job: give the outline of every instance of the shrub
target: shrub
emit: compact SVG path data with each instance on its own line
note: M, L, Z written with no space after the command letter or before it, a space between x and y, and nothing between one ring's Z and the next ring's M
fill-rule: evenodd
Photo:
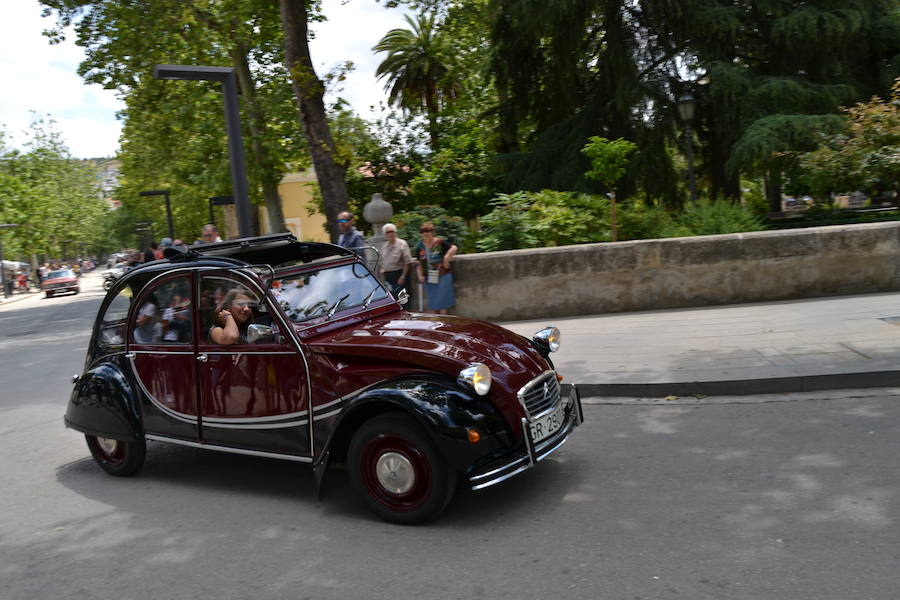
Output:
M627 205L619 205L617 224L618 240L650 239L672 237L676 230L676 222L668 210L662 206L637 199Z
M462 218L450 215L446 210L438 206L416 206L412 211L404 212L395 214L392 221L398 228L398 236L406 240L412 250L417 242L421 240L419 229L424 222L430 221L435 225L436 235L458 246L462 249L467 241L468 231Z
M480 251L489 251L606 241L610 238L608 225L609 203L604 197L547 190L539 192L522 192L498 195L491 203L492 211L481 218L482 231L476 245Z
M764 230L764 226L759 218L753 214L751 210L739 204L723 198L719 198L714 200L702 199L692 204L687 205L677 220L682 229L679 235L710 235Z

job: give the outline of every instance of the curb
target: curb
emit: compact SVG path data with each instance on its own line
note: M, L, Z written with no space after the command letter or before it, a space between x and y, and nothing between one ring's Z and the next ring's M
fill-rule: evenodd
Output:
M695 396L747 395L859 388L892 387L900 386L900 371L878 371L870 372L753 379L698 382L597 384L577 383L581 397L636 397Z

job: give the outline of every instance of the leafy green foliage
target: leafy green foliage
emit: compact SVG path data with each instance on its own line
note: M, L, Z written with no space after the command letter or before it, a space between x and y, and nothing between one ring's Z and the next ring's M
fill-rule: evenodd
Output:
M520 192L513 194L501 194L490 203L494 209L480 220L482 230L476 244L479 250L490 251L547 246L565 245L609 240L609 203L604 197L544 190L540 192Z
M581 151L591 162L591 169L585 173L588 178L599 181L608 189L612 188L626 172L630 156L636 148L635 143L622 139L611 140L598 136L592 136Z
M748 209L739 204L724 198L718 198L713 200L701 199L694 203L686 205L683 212L677 217L680 228L676 233L680 235L709 235L756 231L765 229L759 218Z
M466 240L468 233L465 224L461 218L450 214L443 208L436 206L417 206L411 211L395 214L392 222L398 227L398 236L406 240L412 250L421 238L419 232L421 225L429 220L435 225L436 235L462 248L466 246Z
M96 170L89 164L72 158L53 122L37 119L32 123L26 152L5 150L0 161L0 222L18 224L17 228L3 231L6 256L26 259L32 254L58 258L66 251L69 255L80 254L82 249L93 253L108 249L107 228L109 209L100 195Z
M826 137L821 147L800 157L801 166L806 170L813 192L820 196L833 192L843 192L861 189L871 191L887 191L900 189L900 77L893 86L891 98L886 100L874 96L869 103L860 103L846 110L849 117L846 130L839 134Z
M677 225L671 213L664 207L652 202L635 199L635 200L619 207L617 225L617 236L619 240L651 239L677 236Z

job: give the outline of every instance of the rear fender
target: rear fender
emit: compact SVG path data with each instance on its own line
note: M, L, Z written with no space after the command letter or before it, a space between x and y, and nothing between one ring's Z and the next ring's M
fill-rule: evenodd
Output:
M104 362L84 373L78 379L69 401L65 417L65 422L67 426L87 434L125 441L139 440L144 434L139 409L139 401L134 386L115 364Z

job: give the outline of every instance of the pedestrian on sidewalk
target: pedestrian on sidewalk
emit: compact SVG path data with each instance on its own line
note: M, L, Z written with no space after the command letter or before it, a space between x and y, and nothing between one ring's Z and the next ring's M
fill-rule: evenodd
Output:
M338 239L338 245L344 248L351 249L363 248L364 244L363 236L355 227L355 218L349 211L344 211L338 214L337 222L341 233Z
M424 283L429 310L441 314L447 314L448 310L455 305L455 298L451 268L451 263L458 249L456 245L450 243L446 240L435 236L435 227L432 222L428 221L421 225L420 232L422 239L416 246L416 253L418 260L416 266L419 283Z
M381 230L387 239L381 249L381 259L379 274L390 287L392 293L396 298L405 285L410 265L414 262L407 241L397 236L397 227L392 223L386 223Z

